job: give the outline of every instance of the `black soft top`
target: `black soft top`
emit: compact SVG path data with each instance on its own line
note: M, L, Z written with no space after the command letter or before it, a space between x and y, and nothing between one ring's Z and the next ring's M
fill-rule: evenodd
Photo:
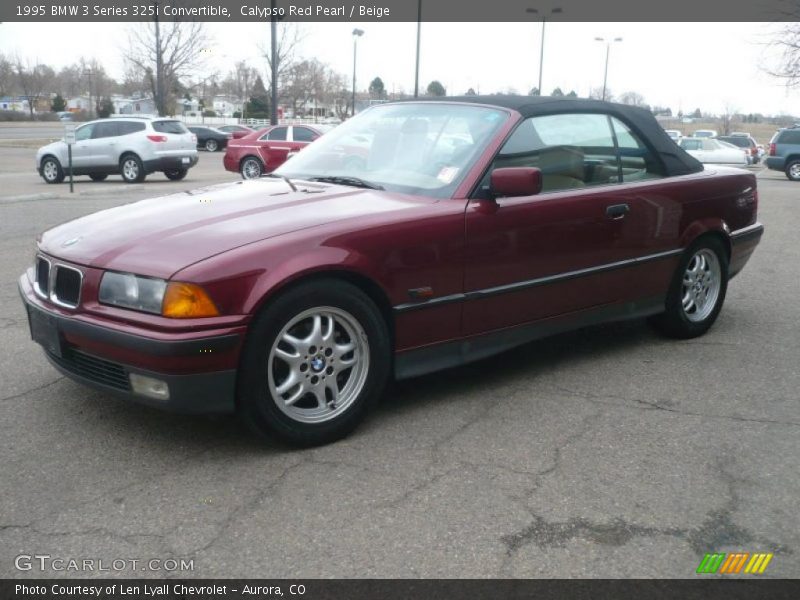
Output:
M524 118L561 113L596 113L609 114L628 124L651 149L660 155L668 176L684 175L702 171L704 167L701 162L694 158L681 148L669 137L650 111L643 108L597 100L563 97L506 95L493 95L489 96L465 96L438 98L419 98L412 101L473 103L506 108L520 113Z

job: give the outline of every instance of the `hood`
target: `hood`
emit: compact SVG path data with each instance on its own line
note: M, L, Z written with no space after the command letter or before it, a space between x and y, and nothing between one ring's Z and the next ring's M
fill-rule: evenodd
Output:
M40 236L40 249L49 255L81 265L165 278L194 263L240 246L307 228L382 213L406 210L435 200L392 194L387 192L324 184L298 184L294 193L284 181L269 179L262 179L220 185L142 201L98 212L50 229Z
M37 151L37 157L41 156L46 153L57 153L65 144L62 138L52 142L41 147Z

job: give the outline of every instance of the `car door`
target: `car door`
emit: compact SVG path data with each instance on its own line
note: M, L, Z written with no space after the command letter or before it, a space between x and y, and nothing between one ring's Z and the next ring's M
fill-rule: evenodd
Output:
M75 132L75 142L72 148L72 162L74 171L81 171L89 166L92 160L92 152L94 147L92 144L92 136L97 123L89 123L77 128Z
M290 128L291 142L291 149L286 157L289 158L301 150L310 143L319 137L319 134L311 128L302 126L293 126Z
M291 149L290 143L288 139L288 126L278 126L271 129L259 138L259 153L263 163L267 172L270 172L285 162Z
M635 260L676 246L678 228L672 203L656 192L654 184L663 169L651 156L648 165L647 147L621 148L614 130L628 126L602 114L560 114L529 118L514 131L496 157L490 170L503 167L536 167L542 171L542 192L533 196L493 199L486 195L490 171L466 209L465 297L463 334L470 335L625 302L655 294L663 285L666 270L660 266L651 281ZM666 224L658 226L659 215Z
M116 166L118 154L117 144L119 139L120 129L118 121L102 121L97 123L92 134L92 138L89 142L90 159L87 168L100 168L101 171Z

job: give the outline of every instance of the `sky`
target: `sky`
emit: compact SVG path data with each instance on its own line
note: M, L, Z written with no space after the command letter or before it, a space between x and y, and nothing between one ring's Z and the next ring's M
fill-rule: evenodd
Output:
M699 107L703 112L722 113L728 109L735 112L773 114L800 114L800 89L790 90L764 70L775 63L775 53L769 46L781 25L764 23L546 23L542 88L547 95L556 87L586 96L591 88L602 87L607 46L594 38L623 38L611 45L608 72L608 88L615 95L631 90L644 96L646 103L691 112ZM420 85L423 90L432 79L440 80L450 94L462 94L471 87L482 94L514 90L524 94L538 83L542 25L535 22L517 23L422 23ZM298 25L303 35L299 57L320 59L352 81L353 61L353 27L358 27L366 32L358 40L357 87L364 90L375 76L380 76L387 90L413 92L417 23L350 23L314 23ZM0 23L0 53L51 64L56 69L76 61L81 56L98 58L113 77L121 78L123 71L122 55L130 29L137 24L111 23ZM225 73L239 60L247 60L262 71L268 67L258 48L269 46L269 23L209 23L205 25L213 40L202 77L215 70Z

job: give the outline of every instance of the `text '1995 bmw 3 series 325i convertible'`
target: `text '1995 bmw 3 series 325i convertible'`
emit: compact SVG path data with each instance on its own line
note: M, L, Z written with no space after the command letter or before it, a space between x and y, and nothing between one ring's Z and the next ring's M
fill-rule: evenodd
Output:
M390 377L407 378L473 361L547 335L610 320L649 317L657 331L680 339L706 333L722 307L729 280L743 268L762 236L755 176L741 169L706 168L676 145L646 110L593 100L495 96L392 103L371 107L315 141L269 176L116 207L56 227L39 236L34 265L18 280L33 337L56 368L73 379L134 401L182 412L237 412L256 431L302 445L327 443L346 435L359 423Z

